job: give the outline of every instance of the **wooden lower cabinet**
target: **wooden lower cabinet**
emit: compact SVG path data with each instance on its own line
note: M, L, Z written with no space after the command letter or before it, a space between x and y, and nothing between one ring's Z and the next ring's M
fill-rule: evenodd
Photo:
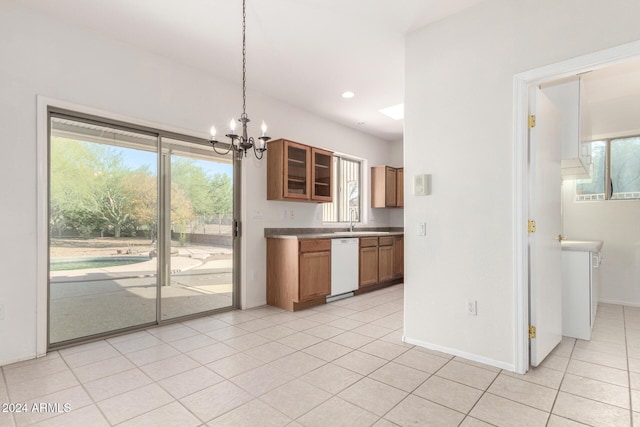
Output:
M324 303L331 292L331 239L267 238L267 304L293 311ZM379 237L360 237L359 242L359 288L356 293L373 290L401 282L404 262L403 236L381 236Z
M267 238L267 303L290 311L294 311L315 305L324 303L331 290L331 239L311 239L299 240L295 238Z
M359 238L359 288L361 288L378 283L378 238L376 237Z
M385 282L394 279L394 256L393 237L379 237L378 256L378 282Z
M400 278L404 276L404 241L403 236L394 236L393 249L393 278Z
M364 291L372 290L392 284L399 283L403 276L403 236L364 237L360 238L359 267L359 291L366 290Z
M330 294L331 288L331 251L324 251L322 252L316 252L300 253L299 258L299 301L303 301L322 296L326 296Z

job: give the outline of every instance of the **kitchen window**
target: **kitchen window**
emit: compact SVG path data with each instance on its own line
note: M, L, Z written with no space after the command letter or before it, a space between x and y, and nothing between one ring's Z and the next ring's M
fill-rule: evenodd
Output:
M333 181L335 183L333 189L333 202L323 204L323 222L348 222L352 219L357 223L361 221L361 199L360 195L361 185L361 161L334 154Z
M629 137L605 139L591 142L593 168L590 179L577 179L576 184L576 201L603 200L619 200L640 199L640 136Z

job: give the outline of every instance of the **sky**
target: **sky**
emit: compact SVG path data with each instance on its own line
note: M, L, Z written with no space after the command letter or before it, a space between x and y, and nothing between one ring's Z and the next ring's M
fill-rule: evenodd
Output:
M157 171L157 158L156 153L141 150L137 150L112 146L112 150L122 152L122 158L125 165L132 169L137 169L141 166L145 165L149 165L149 170L153 171ZM217 173L222 173L232 177L233 172L232 163L223 163L215 161L215 157L210 161L203 160L196 158L192 158L194 164L204 170L207 176L213 177ZM187 157L185 154L181 153L180 157Z

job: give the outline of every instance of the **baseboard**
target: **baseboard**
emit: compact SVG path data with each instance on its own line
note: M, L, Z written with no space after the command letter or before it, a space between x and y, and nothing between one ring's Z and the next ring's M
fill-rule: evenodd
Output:
M469 353L455 349L448 348L443 346L433 344L403 336L402 339L404 342L428 349L445 353L494 367L507 370L511 372L515 372L515 365L495 360Z
M604 299L600 298L598 303L603 303L616 305L620 305L632 307L640 307L640 302L635 303L633 302Z
M46 356L46 354L42 354L44 355L32 355L19 358L11 359L3 361L0 361L0 367L10 365L16 363L32 360L33 360Z

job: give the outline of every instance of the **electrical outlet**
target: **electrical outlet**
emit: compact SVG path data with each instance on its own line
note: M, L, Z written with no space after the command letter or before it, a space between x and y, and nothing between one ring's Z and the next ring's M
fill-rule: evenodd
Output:
M4 320L5 316L5 308L4 304L0 304L0 320Z
M289 220L295 220L295 212L292 208L290 211L289 209Z
M466 305L466 311L468 315L471 315L476 316L477 314L477 301L475 300L467 300Z

